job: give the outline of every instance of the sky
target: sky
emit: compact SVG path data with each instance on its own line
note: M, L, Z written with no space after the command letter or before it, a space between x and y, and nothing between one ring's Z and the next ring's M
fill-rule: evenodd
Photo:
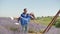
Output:
M60 0L0 0L0 17L11 17L9 16L15 17L19 17L23 11L24 8L27 8L28 13L34 12L32 13L34 13L36 17L47 16L53 16L59 11L60 7Z

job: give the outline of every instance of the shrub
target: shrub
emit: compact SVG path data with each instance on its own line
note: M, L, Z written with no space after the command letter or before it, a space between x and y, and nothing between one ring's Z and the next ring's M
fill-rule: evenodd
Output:
M60 28L60 19L58 19L54 25L56 26L54 27Z

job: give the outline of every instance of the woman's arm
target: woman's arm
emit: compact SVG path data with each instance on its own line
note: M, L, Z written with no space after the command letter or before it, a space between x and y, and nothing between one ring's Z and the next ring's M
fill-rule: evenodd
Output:
M31 16L32 21L34 18L35 20L35 15L34 14L30 14Z

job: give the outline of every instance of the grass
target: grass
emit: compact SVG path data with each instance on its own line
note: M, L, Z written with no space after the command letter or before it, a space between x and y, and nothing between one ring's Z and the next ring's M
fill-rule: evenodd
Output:
M10 30L15 31L17 31L19 29L11 27Z
M52 19L50 18L43 18L35 20L31 20L33 22L34 21L34 23L46 25L48 25Z
M53 17L42 17L44 18L40 17L40 19L32 20L31 21L38 24L48 25L51 21ZM60 17L59 17L55 20L60 19Z
M29 28L28 33L33 34L42 34L42 33L41 29L39 32L34 31L36 30L30 29Z

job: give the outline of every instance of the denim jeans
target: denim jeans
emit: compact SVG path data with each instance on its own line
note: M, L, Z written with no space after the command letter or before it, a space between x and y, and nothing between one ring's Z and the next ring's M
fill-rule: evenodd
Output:
M29 24L24 24L26 25L21 25L22 27L22 32L23 34L27 34L28 32L28 27L27 29L28 25Z

